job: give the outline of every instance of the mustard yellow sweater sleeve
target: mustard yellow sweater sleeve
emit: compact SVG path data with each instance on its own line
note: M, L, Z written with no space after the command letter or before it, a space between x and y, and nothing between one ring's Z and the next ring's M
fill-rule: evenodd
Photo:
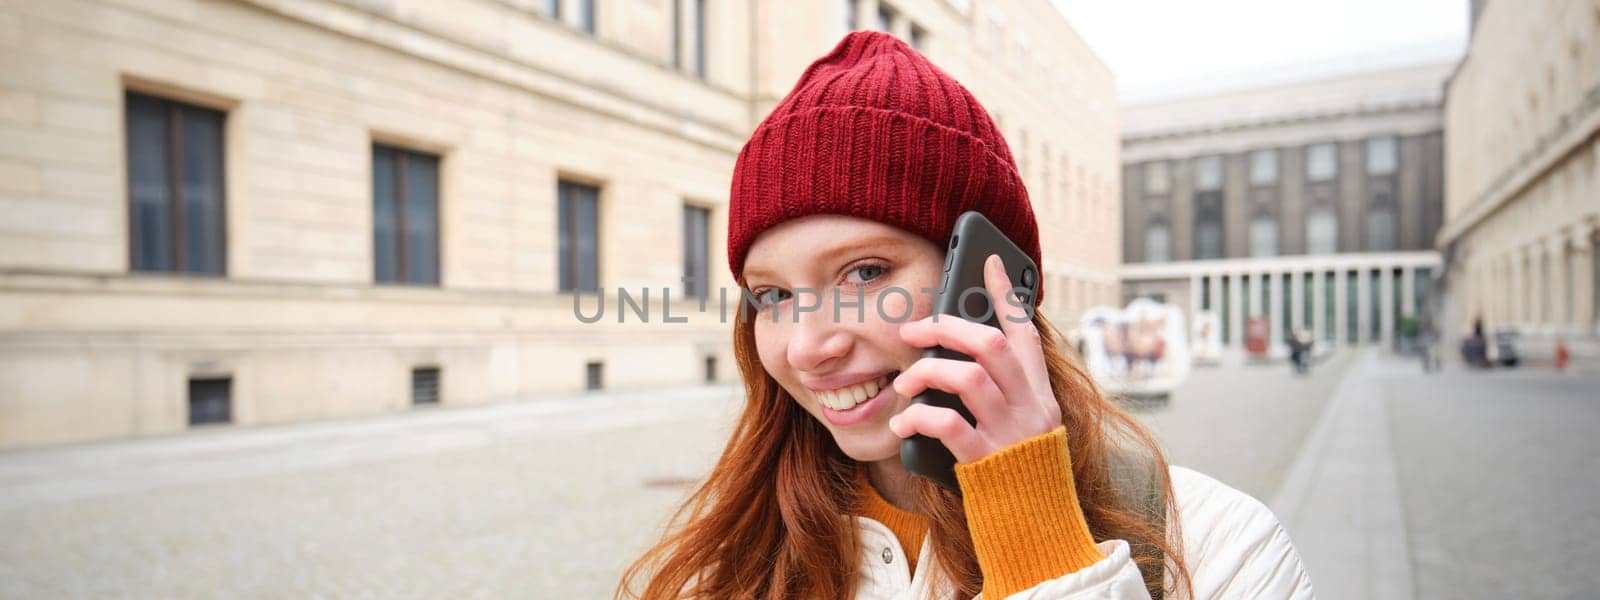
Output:
M1103 558L1087 526L1076 493L1065 428L1060 426L1053 431L1023 441L972 463L956 465L956 473L962 492L969 527L984 580L984 598L996 600L1094 564Z

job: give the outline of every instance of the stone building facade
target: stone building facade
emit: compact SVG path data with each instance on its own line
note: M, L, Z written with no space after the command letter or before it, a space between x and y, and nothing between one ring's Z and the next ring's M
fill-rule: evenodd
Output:
M1591 0L1554 0L1533 11L1518 3L1494 0L1474 3L1475 18L1467 55L1447 85L1444 109L1448 138L1446 222L1438 241L1449 261L1450 302L1445 306L1450 340L1468 333L1474 321L1482 321L1487 333L1508 328L1542 343L1560 337L1593 355L1600 349L1596 298L1600 293L1600 262L1595 255L1600 243L1600 4Z
M1267 317L1270 343L1279 348L1290 331L1305 327L1326 343L1341 344L1390 339L1415 316L1439 259L1431 243L1443 220L1443 137L1439 90L1449 65L1432 63L1126 107L1123 118L1124 297L1154 296L1187 308L1191 315L1204 310L1219 315L1225 345L1239 347L1246 318Z
M881 28L901 35L967 84L1003 123L1043 219L1049 307L1062 320L1115 294L1118 264L1118 125L1111 74L1046 0L453 0L179 0L151 2L0 2L0 448L173 433L211 424L256 425L524 400L578 391L728 382L737 377L717 296L734 285L724 267L725 198L734 157L755 124L784 95L806 65L852 28ZM648 323L632 312L619 324L618 289L653 294ZM605 319L583 324L574 306L591 315L600 298L607 300ZM685 294L706 294L711 310L701 313ZM675 320L666 323L660 300L668 292Z

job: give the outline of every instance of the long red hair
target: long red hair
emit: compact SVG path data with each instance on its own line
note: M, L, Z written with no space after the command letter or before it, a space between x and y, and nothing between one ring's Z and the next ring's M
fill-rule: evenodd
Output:
M848 515L857 514L856 470L862 468L837 447L828 431L793 400L763 368L756 350L752 323L742 308L734 327L734 352L746 389L746 404L727 445L712 471L668 521L668 534L626 569L615 591L615 599L852 598L860 549L856 530ZM1095 540L1129 539L1153 595L1163 590L1162 571L1142 546L1152 546L1165 556L1165 567L1179 587L1187 587L1188 574L1178 546L1168 541L1181 538L1175 519L1163 525L1124 499L1113 484L1108 451L1132 447L1153 458L1150 474L1163 489L1168 512L1176 514L1166 462L1152 434L1100 393L1088 375L1063 351L1061 336L1037 310L1034 321L1039 330L1047 369L1067 430L1078 497ZM929 517L931 554L946 582L964 599L980 593L983 583L960 497L920 478L914 478L916 511ZM648 572L649 577L641 593L634 590L634 583Z

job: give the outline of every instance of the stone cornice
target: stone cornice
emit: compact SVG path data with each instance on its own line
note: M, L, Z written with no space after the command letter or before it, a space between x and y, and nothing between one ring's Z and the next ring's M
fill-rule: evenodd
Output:
M582 109L599 113L731 154L739 152L748 134L662 106L595 82L583 82L478 46L470 42L433 31L426 31L380 14L325 0L236 0L271 13L410 56L523 90ZM714 97L718 97L741 109L748 109L748 101L722 89L701 85ZM594 42L598 47L614 50L611 46Z
M1286 273L1382 268L1438 268L1442 263L1440 253L1432 251L1378 253L1348 253L1329 255L1305 255L1270 257L1183 261L1178 262L1126 264L1121 268L1121 278L1125 281L1173 279L1221 274Z
M1437 237L1437 246L1442 247L1474 228L1495 211L1533 185L1569 155L1600 133L1600 83L1589 89L1578 105L1563 114L1554 126L1545 132L1511 164L1502 169L1486 188L1479 192L1473 202L1444 224Z
M1176 139L1198 135L1210 135L1243 131L1277 128L1290 125L1297 125L1355 117L1363 117L1440 109L1440 103L1425 101L1410 101L1368 106L1297 112L1289 112L1264 118L1221 119L1211 122L1160 130L1152 133L1132 133L1123 136L1123 143L1127 145Z

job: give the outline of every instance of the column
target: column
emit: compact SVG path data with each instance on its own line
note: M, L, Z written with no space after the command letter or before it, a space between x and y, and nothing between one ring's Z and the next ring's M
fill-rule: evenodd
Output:
M1242 274L1237 272L1226 275L1229 281L1229 333L1230 345L1239 348L1243 348L1243 313L1242 309L1243 297Z
M1593 332L1595 311L1595 280L1594 250L1588 227L1574 227L1569 230L1569 240L1575 253L1574 270L1572 281L1574 288L1571 320L1575 329L1586 334Z
M1327 336L1326 331L1325 315L1327 307L1326 296L1327 292L1326 285L1326 271L1317 270L1312 273L1313 277L1311 290L1312 298L1312 325L1313 339L1319 344L1323 343Z
M1223 316L1222 307L1222 276L1218 273L1214 273L1209 276L1209 310L1217 316L1218 320L1218 326L1221 327L1221 320Z
M1546 274L1544 256L1544 244L1535 241L1528 248L1530 255L1530 262L1528 270L1529 280L1527 288L1530 294L1528 320L1529 328L1533 330L1541 329L1547 318L1546 312L1545 281Z
M1256 273L1249 276L1252 297L1251 300L1250 315L1254 317L1263 315L1266 307L1266 286L1265 275L1261 273Z
M1201 298L1202 290L1201 277L1198 275L1191 275L1189 279L1189 299L1188 297L1189 310L1187 319L1191 327L1196 320L1201 308Z
M1380 324L1379 338L1385 345L1389 345L1393 342L1396 315L1394 310L1395 300L1394 295L1395 289L1393 272L1392 267L1385 265L1378 271L1379 280Z
M1359 266L1356 271L1357 297L1357 332L1356 339L1357 343L1365 343L1371 341L1371 312L1370 269L1365 266Z
M910 20L905 13L897 11L891 22L891 33L900 39L909 43L911 39L910 32L911 28L911 24ZM874 20L876 20L876 15L873 16Z
M1502 256L1494 256L1490 261L1490 314L1482 316L1486 323L1506 323L1506 290L1510 287L1506 283L1506 258Z
M1305 317L1306 300L1305 295L1305 281L1306 273L1302 271L1290 271L1291 282L1290 284L1291 310L1290 320L1292 331L1306 328Z
M852 3L856 9L856 13L855 22L857 30L874 30L877 26L877 16L878 4L877 0L863 0Z
M1334 326L1334 338L1336 346L1342 346L1350 343L1347 337L1349 310L1348 301L1347 270L1339 269L1334 271L1334 301L1335 305Z
M1406 266L1401 271L1401 292L1400 304L1402 317L1414 317L1420 307L1416 306L1415 279L1416 272L1414 267ZM1490 286L1484 286L1486 291L1494 289Z
M1548 331L1563 331L1569 321L1568 302L1568 279L1566 271L1567 261L1567 240L1565 235L1557 235L1548 240L1546 247L1548 286L1545 292L1548 296L1547 306L1549 311L1545 316Z
M1518 325L1523 319L1526 293L1522 274L1523 258L1520 250L1513 250L1507 258L1509 280L1506 292L1508 313L1507 318L1501 325L1513 326Z
M1282 273L1266 273L1267 286L1270 296L1265 303L1264 315L1268 320L1268 346L1270 354L1276 354L1282 349L1283 341L1282 325L1283 321L1283 298Z

